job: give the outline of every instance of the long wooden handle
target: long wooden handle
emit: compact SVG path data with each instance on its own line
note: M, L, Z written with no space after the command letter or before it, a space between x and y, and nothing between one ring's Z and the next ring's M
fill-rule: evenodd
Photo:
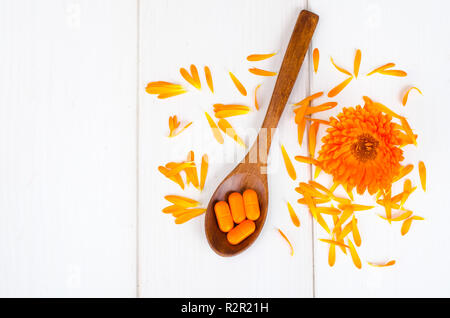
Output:
M271 144L273 131L277 126L296 80L317 24L319 17L310 11L302 10L299 15L289 42L279 73L268 109L260 131L254 144L244 160L244 162L251 163L256 163L264 166L267 162L267 158Z

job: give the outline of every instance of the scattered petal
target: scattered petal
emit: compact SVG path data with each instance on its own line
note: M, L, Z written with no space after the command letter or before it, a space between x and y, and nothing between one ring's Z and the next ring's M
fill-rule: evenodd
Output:
M419 173L421 184L423 190L426 191L426 169L425 165L423 161L419 161L418 167L419 171Z
M281 145L281 148L282 154L286 169L288 173L288 174L292 180L296 180L296 172L294 167L283 145Z
M196 87L194 84L194 86L200 90L201 88L201 83L198 71L195 65L192 64L190 67L190 72L191 70L192 77L196 83Z
M203 190L205 183L207 175L208 170L209 160L207 154L204 154L202 157L201 167L200 180L200 190Z
M254 96L254 102L256 110L259 110L259 105L257 99L257 92L258 88L262 85L260 84L256 86Z
M251 110L237 109L234 109L230 110L223 110L215 111L215 117L218 118L226 118L234 116L244 115L249 113L250 111Z
M329 98L333 97L337 95L350 83L353 78L353 76L351 76L344 81L339 84L331 90L329 91L328 96Z
M208 66L205 66L204 69L205 76L207 84L211 92L214 93L214 89L212 77L211 72Z
M315 157L316 140L319 127L319 123L315 122L310 126L309 133L309 145L308 143L309 148L309 152L311 157Z
M289 245L291 250L291 256L293 256L294 252L294 251L293 247L291 243L287 237L281 230L282 229L278 229L278 231L281 235L286 241Z
M334 244L330 244L329 248L328 261L329 266L332 267L334 266L336 258L336 251L335 246Z
M276 55L278 53L271 53L269 54L254 54L247 56L247 60L250 61L259 61L267 59Z
M315 48L313 51L313 60L314 72L317 73L318 68L319 64L319 60L320 56L318 48Z
M421 91L416 87L410 87L405 93L402 99L402 105L405 106L407 102L410 91L413 89L417 90L421 95L423 95Z
M385 267L392 266L397 262L394 260L390 260L392 261L389 261L385 263L378 263L366 262L370 265L374 267Z
M221 144L225 143L222 135L219 129L213 120L207 112L205 112L205 115L213 133L214 138Z
M180 68L180 73L183 78L190 84L196 88L198 89L202 89L201 88L193 76L190 75L188 71L184 68Z
M245 148L246 148L246 146L243 140L239 137L234 129L229 122L225 119L221 119L218 121L218 125L221 130L239 144Z
M345 248L349 248L349 246L340 242L335 240L325 239L319 239L320 241L330 244L344 247Z
M352 221L352 229L353 239L355 243L358 247L361 245L361 238L357 225L357 221L354 215L353 214Z
M354 73L356 79L358 76L361 60L361 50L359 49L358 48L355 55L354 64Z
M200 204L198 201L185 197L174 195L168 195L164 197L165 199L173 204L181 207L188 208L196 207Z
M323 92L319 92L305 98L299 102L298 102L292 105L297 106L308 106L309 102L313 100L322 96L323 94Z
M385 70L389 68L395 67L395 64L393 63L388 63L386 64L381 66L373 70L366 75L367 76L369 76L375 73L379 73L377 72Z
M300 227L300 222L296 213L295 212L295 211L289 202L287 202L287 205L291 219L293 223L296 227Z
M338 65L335 64L332 57L330 57L331 62L336 69L341 72L352 77L352 74L350 72L343 68L338 66Z
M361 261L353 244L351 241L352 240L348 240L349 247L351 256L354 264L358 269L361 269Z
M206 209L202 209L198 208L199 209L192 209L188 212L176 218L175 221L176 224L182 224L202 214L206 211Z
M275 76L278 74L275 72L269 71L257 68L251 68L250 67L249 72L255 75L262 76Z
M247 92L245 88L242 84L236 77L232 72L229 72L229 74L233 82L238 90L243 96L247 96Z
M405 71L401 70L382 70L377 72L384 75L386 75L399 77L403 77L407 76L407 73Z

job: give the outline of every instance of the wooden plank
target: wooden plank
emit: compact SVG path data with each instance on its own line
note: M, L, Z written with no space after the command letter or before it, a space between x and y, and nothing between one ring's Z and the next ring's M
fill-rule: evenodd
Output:
M257 242L241 255L231 258L221 258L208 247L204 232L203 216L182 225L174 225L172 216L160 212L167 205L162 196L169 194L185 195L200 200L205 207L214 190L223 178L245 154L230 138L225 137L225 145L220 145L214 140L204 115L205 110L212 114L212 103L243 103L253 108L253 91L256 85L263 82L258 94L261 110L239 118L230 118L231 123L242 137L246 137L248 145L252 143L266 111L275 80L274 78L262 79L249 73L247 69L252 66L273 70L278 70L299 11L305 7L305 1L285 1L281 4L273 1L230 1L226 2L194 1L187 2L173 1L141 1L140 32L141 45L140 118L140 190L139 194L140 220L140 290L143 297L312 297L312 264L311 225L308 213L294 204L298 196L294 190L296 183L289 179L282 162L280 147L281 141L291 155L301 153L297 143L293 114L290 110L282 116L270 155L269 182L270 201L268 218ZM184 161L189 150L194 150L198 164L202 154L207 153L210 159L210 168L204 192L200 193L191 187L184 191L158 173L157 167L171 161ZM189 86L189 93L162 101L143 92L149 81L164 80L187 85L178 73L180 67L188 68L190 64L197 64L204 89L200 92ZM175 114L184 122L194 121L193 125L181 135L169 140L167 119ZM302 69L290 102L297 101L305 96L307 89L307 67ZM269 53L274 51L280 52L275 58L256 63L250 63L244 58L251 53ZM286 205L287 199L295 206L302 222L300 230L292 225ZM202 71L204 65L209 65L214 78L215 94L208 92ZM248 92L247 97L240 96L227 74L231 70L244 84ZM277 232L279 226L294 244L295 254L291 258L288 246ZM306 166L294 163L300 176L307 177L310 169Z
M136 3L128 1L1 1L0 8L1 41L0 64L0 176L0 296L7 297L134 296L136 288L136 93L136 56L137 50Z
M450 172L445 168L450 149L440 143L449 137L447 119L450 112L443 102L448 100L447 88L450 78L448 72L443 71L444 65L448 65L448 54L450 46L447 40L450 34L446 13L450 9L449 4L442 1L415 2L407 1L346 1L344 6L340 1L311 1L311 9L321 16L313 46L319 48L321 56L318 74L312 77L312 91L327 90L346 78L331 65L329 59L331 55L337 64L349 70L353 70L353 60L357 47L362 50L361 76L334 99L341 105L350 106L363 103L361 95L368 95L399 113L407 116L414 130L419 136L417 149L412 146L405 147L405 163L417 164L418 160L424 160L428 168L428 189L426 195L420 189L407 201L407 207L427 220L413 223L410 233L403 237L400 233L400 224L389 224L375 215L384 213L379 207L373 212L360 212L359 225L363 243L358 250L363 262L363 267L360 271L354 267L350 258L337 251L336 267L330 268L327 263L327 244L315 241L315 269L316 295L320 297L441 297L450 295L449 274L450 256L442 250L443 242L448 241L449 203L445 200ZM397 63L397 68L407 70L407 78L394 78L379 75L365 76L367 72L388 62ZM406 107L401 107L401 96L409 85L420 87L425 96L412 93ZM373 268L367 265L366 261L382 262L394 258L398 263L390 268ZM410 176L414 185L420 185L416 168ZM367 204L374 201L366 197L356 197L358 202ZM326 237L325 233L316 228L316 238ZM331 179L321 178L322 183L331 184ZM400 187L395 186L394 193L400 192ZM329 111L327 115L334 115L338 111Z

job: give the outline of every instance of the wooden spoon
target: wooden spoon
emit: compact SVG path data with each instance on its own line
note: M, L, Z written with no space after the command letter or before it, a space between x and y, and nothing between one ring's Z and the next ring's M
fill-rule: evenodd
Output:
M260 131L255 142L246 156L228 176L220 184L212 196L208 205L205 218L205 231L210 247L218 254L222 256L233 256L247 249L257 238L265 222L268 206L267 158L271 143L272 134L277 126L297 77L318 21L318 16L304 9L299 15L284 57L267 112ZM256 228L255 232L239 244L234 246L228 243L225 233L221 232L218 226L214 210L215 203L222 200L227 201L229 194L233 192L242 192L247 189L254 189L258 195L261 215L256 222Z

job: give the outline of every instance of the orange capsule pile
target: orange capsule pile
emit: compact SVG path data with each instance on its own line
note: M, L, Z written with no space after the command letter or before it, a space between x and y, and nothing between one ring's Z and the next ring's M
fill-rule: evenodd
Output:
M252 234L256 228L255 221L260 217L260 208L258 198L256 193L253 189L248 189L243 192L243 194L236 192L231 193L228 197L228 202L224 201L219 201L214 205L214 209L219 229L223 232L227 233L227 240L232 245L236 245L240 243Z

